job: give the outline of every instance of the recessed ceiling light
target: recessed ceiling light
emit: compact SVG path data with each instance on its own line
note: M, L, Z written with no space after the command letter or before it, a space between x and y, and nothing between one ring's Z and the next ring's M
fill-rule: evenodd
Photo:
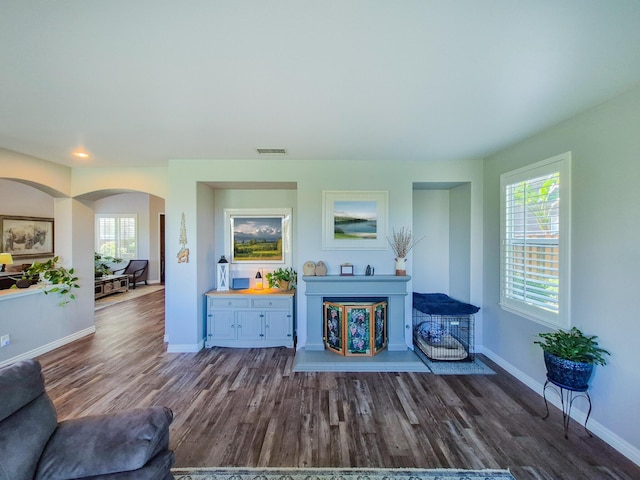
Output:
M87 159L90 158L90 154L83 148L78 148L72 152L72 155L77 158L83 159Z
M287 154L287 150L283 148L257 148L257 152L260 154L277 155L285 155Z

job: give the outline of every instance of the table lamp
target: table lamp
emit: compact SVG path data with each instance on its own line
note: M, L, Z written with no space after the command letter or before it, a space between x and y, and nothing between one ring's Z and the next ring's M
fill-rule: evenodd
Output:
M13 264L13 262L12 255L9 253L4 252L0 253L0 264L2 264L1 272L5 272L5 267L8 263L9 265Z
M0 270L0 271L4 272L5 270L5 266L8 265L13 265L13 258L10 253L9 253L4 252L0 253L0 262L2 265L2 270Z
M263 269L259 268L257 273L255 277L256 281L255 284L255 288L261 290L264 288L263 281Z

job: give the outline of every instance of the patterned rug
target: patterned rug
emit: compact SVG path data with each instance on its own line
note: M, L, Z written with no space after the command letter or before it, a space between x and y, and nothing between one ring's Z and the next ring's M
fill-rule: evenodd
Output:
M176 480L496 480L500 479L515 480L508 470L491 470L425 469L378 469L344 468L266 468L220 467L218 468L176 468L171 470Z

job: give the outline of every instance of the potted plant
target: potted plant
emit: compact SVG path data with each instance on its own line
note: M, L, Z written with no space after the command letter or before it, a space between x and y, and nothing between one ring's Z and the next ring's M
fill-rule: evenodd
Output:
M608 351L600 347L596 340L597 336L585 336L578 328L574 327L567 331L560 330L549 333L539 333L540 340L533 341L543 349L545 363L547 370L547 379L560 386L574 390L586 390L595 364L606 366L606 355L611 355Z
M76 298L72 291L80 286L77 284L78 278L74 274L74 268L67 269L58 264L60 258L56 256L43 263L35 262L22 274L25 279L39 276L41 280L53 286L44 289L45 294L56 292L63 297L59 305L64 305Z
M112 271L109 263L120 263L124 260L111 256L103 255L94 251L94 268L95 278L99 278L105 275L111 275Z
M272 272L266 273L266 278L270 289L276 287L285 290L295 289L297 284L297 272L292 268L290 267L286 269L279 268Z

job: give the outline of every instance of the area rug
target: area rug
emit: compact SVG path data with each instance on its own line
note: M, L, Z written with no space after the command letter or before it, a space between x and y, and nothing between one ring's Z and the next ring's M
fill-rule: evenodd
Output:
M418 356L432 373L438 375L479 375L496 374L493 370L481 361L476 358L471 362L463 361L433 361L424 355L420 350L416 348L415 351Z
M181 468L171 469L176 480L496 480L500 479L515 480L508 470L495 470L491 469L483 470L435 469L375 469L353 468L265 468L221 467L219 468Z
M158 291L164 289L164 285L158 284L152 284L148 285L138 284L135 289L130 288L128 292L122 293L115 293L95 300L95 305L94 310L100 310L109 306L113 305Z

